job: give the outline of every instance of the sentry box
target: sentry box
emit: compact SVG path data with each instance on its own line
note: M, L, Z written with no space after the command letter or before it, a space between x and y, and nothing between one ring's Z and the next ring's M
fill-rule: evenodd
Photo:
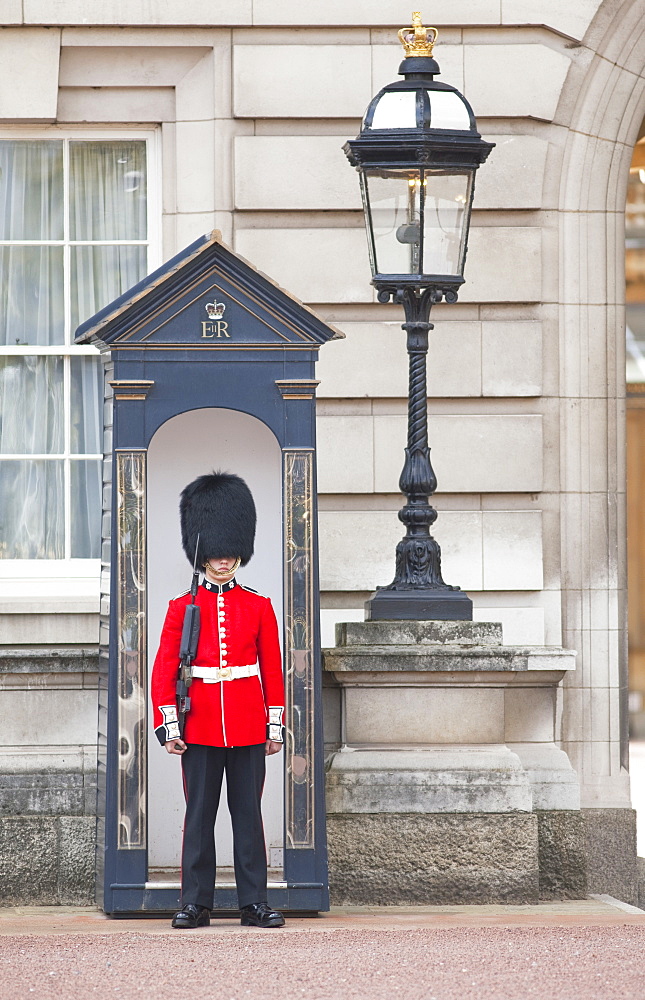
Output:
M195 242L78 328L75 342L96 345L102 353L106 376L99 702L99 803L97 898L107 913L120 914L178 909L183 800L178 759L165 754L150 731L148 679L168 600L189 588L191 569L181 551L178 506L180 489L195 477L217 468L238 473L249 483L259 512L255 556L237 578L272 599L282 624L287 708L285 753L269 759L263 807L269 862L269 903L283 910L327 910L328 889L322 744L315 441L315 363L320 345L343 335L225 246L215 231ZM216 828L218 872L213 909L237 909L228 814L222 808Z

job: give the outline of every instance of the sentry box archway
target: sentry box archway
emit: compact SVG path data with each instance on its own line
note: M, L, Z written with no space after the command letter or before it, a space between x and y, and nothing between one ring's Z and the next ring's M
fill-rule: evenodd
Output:
M284 909L323 910L328 908L322 745L315 463L315 363L320 345L341 335L222 244L219 232L201 238L78 328L76 342L98 345L107 370L99 702L99 766L98 899L109 914L175 910L180 902L177 872L151 875L150 848L156 827L178 822L172 811L149 823L148 674L157 635L148 637L149 613L164 614L150 598L151 585L168 600L168 577L177 574L180 560L183 589L189 585L190 568L180 557L177 503L182 471L209 472L224 454L229 471L242 471L254 491L259 507L257 550L278 553L278 566L269 554L259 572L281 590L274 603L283 607L283 647L287 695L283 812L282 869L269 880L269 903ZM214 909L235 909L237 904L234 884L217 880ZM164 445L155 449L155 496L148 488L148 448L158 430ZM153 551L148 551L152 512L165 529L157 532ZM263 522L263 497L272 493L278 498ZM176 490L160 486L177 471ZM262 462L275 445L276 459ZM252 573L247 582L259 589Z

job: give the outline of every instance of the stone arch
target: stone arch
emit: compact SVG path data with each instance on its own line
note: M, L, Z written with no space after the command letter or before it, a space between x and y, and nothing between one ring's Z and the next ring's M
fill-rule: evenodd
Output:
M600 6L575 59L561 95L555 123L566 127L559 192L559 387L561 568L563 644L579 651L578 668L565 693L562 742L580 776L582 804L588 807L629 807L627 704L625 466L625 355L624 214L628 172L634 145L645 111L645 0L608 1Z

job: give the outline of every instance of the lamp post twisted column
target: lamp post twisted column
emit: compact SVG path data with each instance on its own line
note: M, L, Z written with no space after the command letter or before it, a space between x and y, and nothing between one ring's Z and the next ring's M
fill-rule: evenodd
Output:
M470 620L472 616L472 602L460 588L446 584L442 578L440 546L430 533L430 528L437 519L437 512L428 501L437 489L437 480L431 464L427 420L427 369L428 335L433 326L429 321L431 306L442 298L442 291L433 286L422 290L384 286L379 289L378 300L385 303L391 297L404 306L406 321L401 327L406 331L409 365L408 426L404 465L399 481L399 486L407 501L397 516L406 527L406 536L397 544L394 580L388 586L379 588L367 604L368 617L372 619L418 618ZM456 293L448 291L445 298L456 297Z

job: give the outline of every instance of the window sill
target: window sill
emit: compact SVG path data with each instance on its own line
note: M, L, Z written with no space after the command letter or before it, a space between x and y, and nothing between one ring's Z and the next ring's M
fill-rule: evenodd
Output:
M5 560L0 562L0 614L47 614L56 613L79 614L98 614L100 602L100 560L40 561L21 561Z

